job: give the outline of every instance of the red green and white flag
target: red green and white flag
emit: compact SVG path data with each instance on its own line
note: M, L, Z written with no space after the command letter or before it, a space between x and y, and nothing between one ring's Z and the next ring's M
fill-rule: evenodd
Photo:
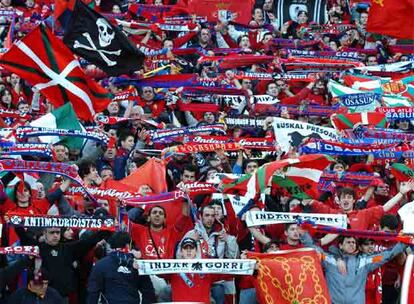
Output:
M353 129L356 124L362 125L369 126L377 128L386 128L389 124L384 113L376 112L365 112L361 113L334 114L331 117L331 122L335 129L340 131L342 130Z
M9 71L18 75L27 81L32 85L34 90L38 91L46 97L55 107L59 107L67 102L71 102L78 117L83 120L93 120L95 113L103 111L110 101L110 96L108 92L92 79L87 77L81 68L78 61L60 39L59 40L45 25L41 24L21 40L15 43L10 50L3 55L0 60L0 65Z
M252 174L245 174L236 179L225 178L222 180L224 193L228 193L237 194L253 199L257 198L268 186L270 182L272 186L281 188L292 196L300 198L309 198L317 195L317 186L324 169L334 160L331 157L318 154L304 155L298 158L281 160L268 163L260 167Z
M391 174L395 176L396 179L401 182L405 182L411 180L409 179L414 179L414 169L411 168L404 164L400 163L394 163L391 167Z

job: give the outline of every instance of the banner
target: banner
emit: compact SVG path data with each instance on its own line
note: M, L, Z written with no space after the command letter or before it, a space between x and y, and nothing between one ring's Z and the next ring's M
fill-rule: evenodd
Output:
M0 153L1 156L10 156L15 155L28 156L47 157L51 157L52 155L52 151L49 144L37 143L17 143L12 146L7 148L3 148Z
M355 94L348 94L337 97L342 105L348 108L350 113L357 112L367 112L374 111L380 104L381 99L381 95L377 93L357 93Z
M211 274L222 274L245 275L252 275L257 261L242 259L199 259L195 260L185 259L164 259L162 260L134 260L138 265L138 269L139 275L155 275L171 273L188 273Z
M102 230L115 231L115 222L113 218L102 219L98 218L92 218L84 217L80 218L68 217L37 216L31 215L31 216L9 213L10 222L12 225L21 226L25 228L33 227L44 228L52 227L59 228L87 229L94 230Z
M120 191L116 189L106 188L105 189L95 188L86 187L86 190L91 194L97 198L102 199L122 199L131 198L139 195L136 193L134 193L126 191ZM68 193L72 195L80 195L84 193L84 188L80 187L74 187L72 186L68 188Z
M0 254L15 254L28 255L36 257L39 257L39 247L37 246L14 246L12 247L0 247Z
M79 130L59 129L40 127L25 126L21 126L16 129L16 137L19 138L37 137L44 136L63 136L68 137L70 136L87 138L88 139L106 143L110 140L105 133L101 132L87 132Z
M339 140L339 137L335 129L331 128L323 127L316 125L302 122L295 120L286 119L274 117L273 126L277 143L279 144L282 151L288 152L290 149L290 147L298 147L303 141L306 138L325 139L335 141Z
M233 21L243 24L248 24L251 19L251 14L254 2L253 0L245 0L241 1L233 0L188 0L188 10L193 14L200 16L206 16L209 22L215 22L220 21L224 22Z
M414 120L414 108L412 107L381 107L377 109L378 112L383 113L384 113L386 118L389 120Z
M200 134L208 134L212 132L217 132L225 135L224 124L214 124L212 125L206 125L195 127L187 127L155 131L151 130L149 134L152 141L157 141L164 140L176 137L185 135Z
M248 257L257 260L258 264L258 271L256 288L258 303L264 303L268 304L275 303L279 304L310 303L327 304L331 303L328 289L323 272L319 255L314 249L308 248L293 250L283 250L270 254L248 252Z
M341 228L347 228L347 216L344 214L328 214L306 213L292 213L278 212L256 211L248 211L246 214L246 223L248 227L266 225L272 224L289 223L295 223L299 221L310 221L316 224L336 227Z

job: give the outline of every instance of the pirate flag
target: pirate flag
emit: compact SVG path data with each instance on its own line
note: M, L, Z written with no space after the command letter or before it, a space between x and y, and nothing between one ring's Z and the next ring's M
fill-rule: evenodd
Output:
M73 52L99 67L109 75L114 76L124 74L128 74L138 70L142 67L144 56L136 47L132 45L125 35L117 28L109 22L102 16L90 8L81 1L78 0L73 11L72 17L66 30L63 41Z

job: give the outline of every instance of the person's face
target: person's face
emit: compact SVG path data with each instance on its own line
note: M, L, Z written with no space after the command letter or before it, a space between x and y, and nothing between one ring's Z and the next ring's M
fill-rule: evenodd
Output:
M211 169L213 170L209 170L207 173L206 178L207 181L214 179L215 174L219 172L215 169Z
M33 8L35 3L34 0L26 0L25 3L26 7L29 8Z
M182 176L182 181L183 183L187 183L194 182L195 180L195 172L191 172L191 171L184 170Z
M154 97L155 97L154 92L152 87L143 87L142 96L142 98L146 101L153 101Z
M298 241L299 239L299 234L298 225L294 224L292 225L290 225L288 229L285 232L285 236L286 234L287 239L294 241Z
M388 233L394 233L397 231L394 229L392 229L386 226L383 227L382 228L381 226L380 231Z
M367 66L371 66L376 65L378 64L377 59L375 56L371 56L369 57L368 58L366 64Z
M56 157L56 161L59 162L65 162L69 160L69 152L68 148L64 146L58 146L60 145L56 146L55 145L54 149Z
M345 169L343 165L338 163L339 164L335 164L333 168L333 171L338 172L336 173L341 173L345 171Z
M89 174L85 175L85 180L90 180L88 181L95 180L98 175L99 175L96 167L90 167L89 172Z
M202 216L202 222L203 226L207 229L211 229L214 223L215 219L215 209L213 208L204 208Z
M275 0L265 0L263 6L263 10L266 11L270 11L272 10L273 2Z
M260 8L256 8L254 11L253 17L254 21L259 22L263 21L263 12Z
M74 231L70 228L69 228L65 230L63 234L63 238L67 240L73 240L74 238Z
M29 285L31 291L37 295L43 295L45 294L48 287L48 280L44 280L41 282L36 282L32 280L31 280L28 285Z
M149 195L152 193L153 193L153 191L150 186L145 184L146 185L141 185L139 188L138 192L142 195L144 196Z
M264 43L262 44L267 44L268 42L272 40L273 36L269 34L265 35L262 42Z
M409 121L405 121L405 120L403 121L399 121L397 124L398 128L401 130L408 130L409 128Z
M26 186L25 186L23 191L17 191L16 193L17 203L20 204L24 204L29 202L31 196L30 191Z
M154 0L154 5L163 5L163 0Z
M12 97L11 93L7 90L4 91L1 101L3 101L1 102L7 105L11 104L12 98Z
M249 162L246 166L245 173L252 173L258 168L258 164L255 162Z
M169 40L165 40L167 41L164 41L164 48L171 49L173 49L173 41Z
M271 83L270 85L269 83L267 90L266 94L267 94L274 97L278 97L278 96L280 92L279 88L275 83Z
M129 136L123 141L121 141L121 146L128 151L131 151L134 146L134 138L133 136Z
M210 41L211 37L210 31L207 29L202 29L200 33L200 41L203 43L208 43Z
M128 169L131 174L132 173L138 169L138 168L135 162L131 162L130 164L129 162Z
M250 48L250 42L248 37L242 37L240 41L239 46L242 48Z
M248 79L243 79L241 84L243 89L248 90L246 89L250 89L251 91L252 87L252 81Z
M305 13L301 13L298 17L297 19L299 20L297 21L299 24L303 24L307 22L308 21L308 17Z
M219 205L213 205L214 210L215 214L215 218L219 221L221 221L223 217L223 208Z
M366 13L361 13L359 20L361 25L366 25L368 20L368 14Z
M279 251L279 247L276 244L272 243L266 251L266 253L274 253L278 251Z
M386 184L382 185L377 186L376 193L375 191L376 195L384 196L388 196L389 194L389 186Z
M108 160L111 160L115 158L116 152L116 148L107 148L105 152L104 153L104 158Z
M15 74L11 74L10 78L10 82L12 86L14 86L20 82L20 78L19 76Z
M60 229L56 228L47 228L44 233L46 245L47 244L51 246L57 246L61 238L61 233Z
M209 124L213 124L215 122L215 118L213 113L211 112L206 112L205 114L204 112L203 118L205 122Z
M161 227L164 225L165 221L165 214L164 210L158 207L153 207L155 208L152 208L150 213L149 216L149 221L152 227Z
M36 182L37 192L37 197L38 199L42 199L46 197L44 186L43 184L38 182L37 184Z
M343 35L340 39L340 43L342 46L350 44L349 43L350 38L349 34L345 33L347 34Z
M119 104L116 102L112 102L110 103L109 103L107 108L109 113L111 114L109 115L114 115L118 114L119 110Z
M345 212L349 212L353 210L353 205L354 207L355 200L353 196L354 195L348 194L341 194L340 199L340 206L343 210Z
M119 6L117 5L113 5L112 9L112 13L115 14L120 14L121 12L121 10Z
M294 199L290 201L289 204L289 210L292 211L295 207L299 206L301 202L299 200L295 199Z
M197 254L196 248L190 245L186 245L185 247L181 248L181 255L183 259L195 259L196 257L196 252Z
M356 241L355 239L351 237L352 238L345 238L342 244L339 244L339 247L344 253L349 254L353 254L356 252L357 246Z
M367 254L373 254L375 250L375 242L371 240L368 240L359 246L361 252Z
M108 169L105 169L101 171L101 177L103 181L110 180L108 179L113 179L113 174L112 170Z
M29 112L30 108L28 104L23 103L19 104L18 109L18 111L21 113L25 113Z

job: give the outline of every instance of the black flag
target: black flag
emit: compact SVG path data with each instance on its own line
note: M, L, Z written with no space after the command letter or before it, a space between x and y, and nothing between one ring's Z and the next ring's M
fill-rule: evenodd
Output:
M114 76L122 74L128 74L141 69L144 59L144 54L139 51L128 39L123 32L109 22L102 16L90 8L81 1L77 0L71 19L65 32L63 41L73 52L99 67L109 75Z

